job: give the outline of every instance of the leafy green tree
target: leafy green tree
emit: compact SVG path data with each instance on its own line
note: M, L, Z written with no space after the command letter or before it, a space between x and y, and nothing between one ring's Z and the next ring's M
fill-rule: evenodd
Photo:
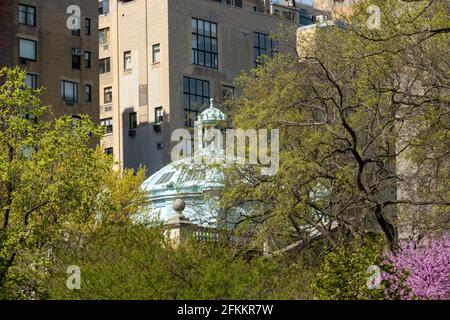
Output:
M0 76L4 81L0 88L0 298L38 298L45 297L45 283L48 279L53 259L54 245L62 241L79 241L86 235L111 222L118 223L128 223L133 215L146 205L145 195L137 187L144 178L143 171L133 177L129 172L119 173L113 171L113 160L99 150L91 147L102 135L102 128L96 127L86 114L77 119L68 116L46 121L52 117L47 107L42 105L39 96L43 93L43 89L34 90L25 85L25 73L18 68L10 70L5 68L0 71Z
M294 263L282 255L270 258L258 256L251 257L240 250L221 243L199 242L194 239L186 241L175 247L164 235L164 227L155 223L144 225L121 226L113 232L98 233L87 240L83 248L62 247L63 251L58 251L55 272L51 279L49 290L51 299L283 299L312 298L310 286L315 269L308 265L306 257L303 263ZM67 277L66 270L69 265L78 265L81 272L81 288L77 290L69 290L66 286Z
M316 299L334 300L363 300L384 299L384 289L381 282L381 266L383 262L383 248L386 246L382 239L367 239L364 241L359 240L355 240L350 243L342 243L331 250L326 250L323 263L313 283L314 295ZM376 287L369 277L380 276ZM378 276L375 269L370 269L371 266L380 266L378 270Z
M299 35L299 47L296 55L279 55L240 77L237 83L243 94L227 103L236 128L280 129L280 168L275 176L262 176L258 167L232 168L226 173L226 187L221 198L221 209L230 213L241 212L241 225L251 221L253 235L258 236L261 242L270 237L280 248L299 242L306 243L320 234L335 246L341 239L365 236L375 232L383 232L392 248L399 239L399 217L404 221L408 212L418 212L416 224L407 223L409 229L414 228L422 234L443 232L448 227L450 198L448 145L449 97L449 37L448 4L444 1L417 1L409 2L368 0L356 5L353 14L345 19L343 27L332 26L316 29L313 34ZM377 5L382 13L380 29L369 29L367 9L369 5ZM254 208L245 212L238 208Z

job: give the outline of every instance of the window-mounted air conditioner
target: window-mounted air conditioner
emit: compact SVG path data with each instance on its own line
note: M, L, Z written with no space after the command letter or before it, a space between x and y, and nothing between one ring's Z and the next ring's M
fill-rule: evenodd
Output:
M72 54L74 55L81 56L83 53L82 49L80 48L72 48Z

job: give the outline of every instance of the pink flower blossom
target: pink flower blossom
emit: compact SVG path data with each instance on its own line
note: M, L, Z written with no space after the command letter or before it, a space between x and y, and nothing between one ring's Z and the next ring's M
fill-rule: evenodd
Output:
M388 298L395 299L450 299L450 237L446 235L439 238L424 240L419 243L415 242L403 242L398 250L387 255L384 263L387 270L383 274L383 279L386 286L386 294Z

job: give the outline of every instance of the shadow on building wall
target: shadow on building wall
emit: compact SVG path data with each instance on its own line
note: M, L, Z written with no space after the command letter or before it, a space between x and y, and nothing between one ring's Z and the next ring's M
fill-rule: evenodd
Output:
M163 144L163 134L164 126L167 122L166 115L161 123L150 122L148 116L139 120L139 112L134 108L129 107L122 112L122 117L123 157L124 167L136 169L140 167L146 167L148 177L160 169L165 165L164 158L165 147L170 147Z

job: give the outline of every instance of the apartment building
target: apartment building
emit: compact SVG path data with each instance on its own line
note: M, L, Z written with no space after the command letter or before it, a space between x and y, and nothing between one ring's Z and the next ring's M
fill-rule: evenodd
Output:
M270 2L270 14L278 16L295 21L296 24L300 27L314 24L321 21L331 19L331 12L325 10L321 10L317 8L311 4L300 1L290 0L280 0L277 2Z
M313 4L316 9L330 12L332 19L338 19L343 16L351 14L353 10L352 9L353 5L357 4L361 0L313 0Z
M170 153L172 148L171 135L174 130L180 128L192 128L196 118L213 97L219 106L226 95L234 92L233 82L242 70L247 70L255 65L258 57L263 54L271 55L288 50L286 46L271 39L270 34L278 31L281 25L296 28L295 21L270 14L270 2L258 0L121 0L104 0L99 2L100 70L100 109L101 123L105 126L106 134L102 142L105 152L114 155L114 159L125 167L134 168L145 165L151 174L170 162Z
M6 66L10 67L19 66L27 72L27 84L31 87L45 87L45 91L42 97L43 103L50 106L54 116L89 114L97 124L99 120L98 79L98 10L96 1L88 0L0 0L0 67ZM74 11L67 12L67 8L72 5L77 5L81 13L79 29L69 30L67 20L73 15Z

